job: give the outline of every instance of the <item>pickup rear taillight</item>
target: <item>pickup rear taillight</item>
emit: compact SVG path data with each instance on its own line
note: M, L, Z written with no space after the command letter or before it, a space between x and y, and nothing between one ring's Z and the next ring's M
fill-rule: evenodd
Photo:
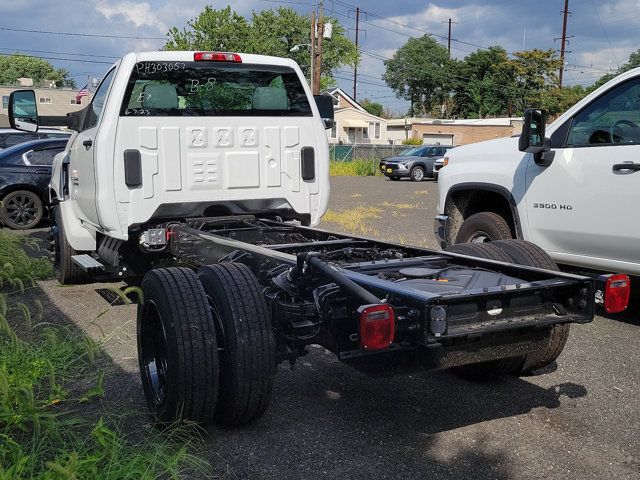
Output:
M367 350L379 350L388 348L394 339L395 331L395 318L393 308L386 304L377 304L373 305L364 305L358 308L360 332L360 342L362 347Z
M631 283L629 276L622 274L615 274L607 276L604 288L604 308L607 313L618 313L626 310L630 299Z
M194 61L208 61L229 62L242 63L242 60L239 54L234 53L220 52L194 52Z

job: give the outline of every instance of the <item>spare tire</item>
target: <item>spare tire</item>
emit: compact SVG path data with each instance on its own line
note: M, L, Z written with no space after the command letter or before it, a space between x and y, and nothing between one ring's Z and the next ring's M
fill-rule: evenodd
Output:
M498 376L507 375L519 372L525 359L522 355L513 357L466 365L455 367L451 369L453 373L462 378L473 381L488 381ZM485 259L512 263L511 259L504 251L490 243L468 243L464 244L456 244L445 249L446 252L458 253Z
M565 346L570 332L570 324L566 323L552 326L549 332L544 346L537 351L527 354L524 362L519 373L526 374L545 367L551 364L558 358ZM490 244L500 249L511 258L512 262L517 264L547 269L557 271L559 270L556 264L546 252L541 248L533 243L522 240L504 240L493 242Z

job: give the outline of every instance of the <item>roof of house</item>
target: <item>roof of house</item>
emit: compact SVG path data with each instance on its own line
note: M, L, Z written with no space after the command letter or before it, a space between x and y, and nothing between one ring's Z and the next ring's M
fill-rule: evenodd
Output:
M329 94L335 97L338 95L342 96L352 107L362 111L366 111L361 105L340 88L338 87L328 90Z
M513 122L522 121L522 117L509 117L495 118L473 119L445 119L423 118L412 118L406 118L392 119L388 120L388 126L399 126L418 124L454 125L481 126L510 126Z
M350 107L344 107L335 110L336 119L339 115L341 119L342 118L351 117L351 118L358 117L364 117L370 120L383 123L387 123L386 119L376 116L370 113L363 109L357 109Z

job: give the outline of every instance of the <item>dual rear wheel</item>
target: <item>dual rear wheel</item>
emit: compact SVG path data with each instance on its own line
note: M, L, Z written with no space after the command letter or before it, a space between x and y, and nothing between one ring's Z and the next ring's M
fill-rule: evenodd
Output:
M196 273L189 269L174 267L150 270L142 281L143 301L139 304L137 324L138 352L143 388L150 411L161 422L170 422L179 419L186 419L203 424L216 423L230 426L246 424L262 415L269 404L276 371L276 344L266 303L262 295L256 278L247 266L240 264L220 264L203 267Z

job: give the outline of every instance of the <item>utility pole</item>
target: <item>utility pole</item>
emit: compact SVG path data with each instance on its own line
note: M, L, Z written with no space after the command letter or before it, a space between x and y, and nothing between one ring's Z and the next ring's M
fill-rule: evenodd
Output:
M359 7L356 7L355 20L355 43L356 49L358 48L359 38L359 17L360 11ZM353 97L354 101L357 101L357 77L358 67L357 62L354 67L353 91Z
M314 67L314 74L315 78L313 95L318 95L320 92L321 70L322 56L322 43L324 32L323 4L323 0L320 0L319 7L317 25L316 63Z
M448 52L450 56L451 50L452 30L452 24L456 24L459 22L455 22L450 18L449 17L448 21L443 21L440 23L447 23L448 25Z
M559 87L562 88L563 78L564 65L565 51L565 46L567 39L566 31L567 29L567 19L569 14L568 7L569 0L564 0L563 20L563 24L561 42L560 58L561 62L559 73Z

